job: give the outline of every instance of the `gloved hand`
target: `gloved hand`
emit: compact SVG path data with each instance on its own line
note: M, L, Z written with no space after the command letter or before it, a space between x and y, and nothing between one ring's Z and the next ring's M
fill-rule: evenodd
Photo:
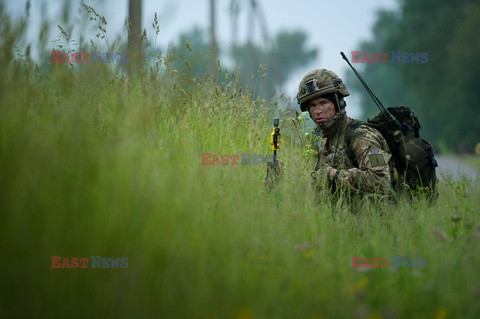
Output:
M311 173L312 178L316 181L314 182L320 182L324 180L325 179L330 183L333 179L336 169L331 166L327 164L324 164L317 170Z

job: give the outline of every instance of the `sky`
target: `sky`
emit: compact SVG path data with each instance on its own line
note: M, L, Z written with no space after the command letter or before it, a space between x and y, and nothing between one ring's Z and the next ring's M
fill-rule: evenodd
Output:
M349 57L351 51L359 50L360 42L371 38L371 31L377 9L394 10L398 5L396 0L365 0L361 1L343 0L328 1L320 0L303 1L271 0L256 0L264 14L266 28L272 37L281 30L302 29L308 36L307 47L316 47L319 53L316 60L296 72L287 82L284 89L287 96L294 97L301 79L308 71L318 68L326 68L335 72L344 79L347 72L352 72L338 52L343 51ZM177 41L179 34L189 31L196 25L208 31L209 21L209 0L143 0L143 23L146 30L151 32L154 13L158 13L160 25L160 34L157 42L162 48ZM109 36L112 40L117 34L121 34L128 9L128 0L85 0L86 4L92 6L107 19ZM230 0L216 0L216 37L221 47L228 47L231 42ZM47 15L52 24L58 25L62 1L31 0L32 24L39 24L42 16ZM239 23L239 43L246 41L248 24L247 7L250 0L238 0L240 4ZM4 0L6 9L14 15L24 14L26 0ZM357 99L351 95L347 99L349 115L356 117L361 115ZM257 22L254 26L254 38L256 43L262 43L261 27ZM68 1L74 7L79 7L80 0ZM32 26L31 35L35 37L34 32L39 29ZM48 8L42 11L42 6Z

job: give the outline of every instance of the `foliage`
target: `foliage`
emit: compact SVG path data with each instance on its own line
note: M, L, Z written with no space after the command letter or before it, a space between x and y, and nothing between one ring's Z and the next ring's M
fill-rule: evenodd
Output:
M250 92L269 100L276 90L279 90L291 74L297 69L307 64L317 56L317 49L307 48L307 35L302 30L280 32L274 37L272 47L264 47L249 43L242 44L235 49L236 55L233 67L228 71L235 74L237 66L240 73L239 79L243 88L249 87ZM172 65L177 69L195 76L202 76L207 72L209 45L205 31L196 26L188 32L181 34L178 43L169 49L170 55L174 60ZM188 63L183 62L186 58Z
M379 12L373 31L373 39L363 43L360 50L367 53L396 51L409 52L428 52L428 62L415 64L390 63L366 64L362 71L374 91L389 105L408 104L414 107L420 117L426 136L438 145L443 145L447 148L465 152L473 152L474 146L480 139L478 128L480 124L480 114L477 110L477 106L480 102L480 93L477 88L480 80L480 67L476 60L480 53L480 42L475 34L480 27L480 3L465 0L454 3L448 0L436 1L423 1L405 0L400 2L399 12ZM368 115L371 111L373 103L363 96L362 105ZM364 90L356 84L354 90Z
M176 69L181 71L184 73L188 73L194 76L201 76L206 73L209 61L209 46L206 34L202 29L195 27L191 31L181 34L179 38L179 44L170 48L169 53L172 59L172 66ZM183 56L186 59L182 59ZM184 62L185 60L189 63Z
M293 31L283 31L278 33L275 39L273 49L273 54L276 58L280 74L280 85L287 79L290 74L294 73L296 69L303 67L316 58L318 51L314 48L308 48L306 45L307 41L307 37L306 33L300 30Z

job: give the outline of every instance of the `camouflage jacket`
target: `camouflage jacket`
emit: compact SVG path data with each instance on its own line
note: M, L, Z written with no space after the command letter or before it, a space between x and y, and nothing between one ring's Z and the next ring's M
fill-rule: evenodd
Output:
M318 157L315 170L312 174L315 186L329 186L332 191L342 190L354 195L375 194L388 195L391 189L391 177L393 173L393 165L390 160L391 156L388 146L384 138L377 130L345 116L339 119L327 130L322 132L323 137L318 149ZM332 167L338 170L339 174L332 182L328 176Z

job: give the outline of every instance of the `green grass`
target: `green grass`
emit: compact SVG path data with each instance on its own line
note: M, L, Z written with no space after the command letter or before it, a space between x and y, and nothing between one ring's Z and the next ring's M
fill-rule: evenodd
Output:
M282 182L270 193L262 187L265 165L201 166L201 153L224 154L269 154L268 136L270 132L272 109L231 87L216 87L211 81L198 79L196 83L180 74L166 72L155 81L144 78L126 80L101 69L72 71L59 64L48 74L37 74L31 64L16 61L6 66L0 81L0 224L2 265L0 309L10 317L82 316L107 317L223 318L477 318L480 314L480 199L478 186L459 181L440 185L440 196L435 206L429 207L423 200L412 205L402 200L396 205L368 206L355 215L347 209L330 207L327 192L317 202L310 184L310 162L303 157L302 137L287 118L282 118L283 145L278 157L285 167ZM51 269L51 256L74 257L128 257L128 269ZM364 271L352 268L351 256L428 258L428 269L403 269L381 268Z
M465 155L461 157L461 160L470 166L475 169L480 169L480 154L475 154L477 155Z

